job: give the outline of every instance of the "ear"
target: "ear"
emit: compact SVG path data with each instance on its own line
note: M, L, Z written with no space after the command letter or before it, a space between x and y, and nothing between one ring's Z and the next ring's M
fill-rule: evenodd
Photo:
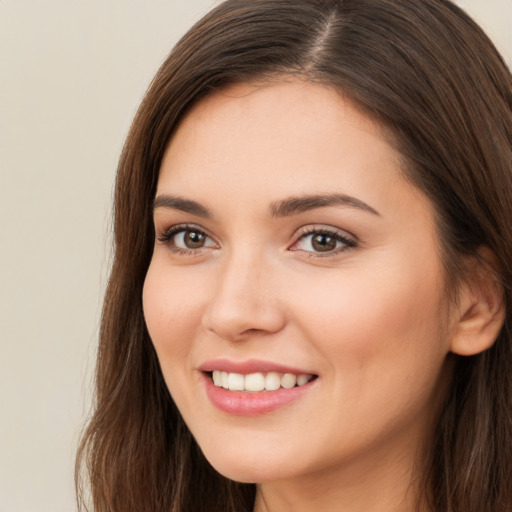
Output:
M456 354L464 356L474 355L484 351L492 346L498 336L505 319L505 308L503 287L499 281L497 264L497 260L490 249L483 247L478 250L478 257L474 257L468 266L467 280L460 286L456 311L455 323L451 343L451 351Z

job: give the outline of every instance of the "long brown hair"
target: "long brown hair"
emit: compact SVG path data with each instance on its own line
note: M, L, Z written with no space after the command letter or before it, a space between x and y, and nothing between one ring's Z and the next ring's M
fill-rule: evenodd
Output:
M468 16L447 0L228 0L212 11L183 37L159 70L138 110L120 160L115 191L114 228L115 256L104 303L97 365L95 410L82 439L77 458L77 492L84 507L84 486L89 485L95 512L159 511L174 512L251 512L255 486L228 481L211 469L181 418L167 390L142 315L142 288L154 245L152 206L162 155L177 126L192 104L225 85L288 74L335 87L393 134L405 159L408 178L428 195L436 210L448 283L455 284L464 278L461 255L476 254L478 247L487 246L496 256L508 314L499 337L488 351L472 357L456 357L454 379L428 453L429 470L425 476L425 494L433 512L503 512L512 510L512 228L512 83L510 73L488 38ZM88 484L80 478L86 473Z

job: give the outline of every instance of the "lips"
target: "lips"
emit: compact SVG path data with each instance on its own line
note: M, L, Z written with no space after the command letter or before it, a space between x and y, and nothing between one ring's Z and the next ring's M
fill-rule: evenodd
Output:
M247 374L259 372L265 373L270 372L285 373L289 373L297 375L304 374L315 374L306 369L287 366L281 364L263 360L251 359L243 361L234 361L226 359L215 359L204 363L198 368L204 372L223 371L233 373Z
M200 368L203 374L207 395L213 405L225 412L238 415L257 415L273 411L303 396L312 386L317 378L317 375L306 370L288 367L270 362L253 360L238 362L218 359L203 364Z

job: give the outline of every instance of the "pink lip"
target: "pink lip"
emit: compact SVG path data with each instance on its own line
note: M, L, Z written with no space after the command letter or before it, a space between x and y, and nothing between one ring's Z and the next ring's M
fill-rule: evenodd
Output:
M209 376L205 375L206 392L208 397L214 406L227 413L243 416L254 416L271 412L291 402L296 400L309 391L316 380L302 386L289 389L281 389L274 391L259 392L253 393L233 391L229 391L223 388L215 386Z
M274 411L287 404L298 399L310 390L315 383L316 379L304 385L288 389L281 389L273 391L253 392L230 391L221 387L215 386L210 376L207 372L211 372L216 370L221 371L245 374L260 372L264 373L271 372L299 374L311 374L313 373L300 369L288 367L270 362L257 360L250 360L242 362L237 362L221 359L205 362L200 368L202 372L207 395L212 404L226 413L243 416L254 416Z
M216 370L234 373L246 374L259 372L266 373L270 372L285 373L289 373L297 375L304 374L313 374L313 372L307 370L289 367L277 363L261 360L252 359L238 362L225 359L215 359L204 363L198 368L204 372L211 372Z

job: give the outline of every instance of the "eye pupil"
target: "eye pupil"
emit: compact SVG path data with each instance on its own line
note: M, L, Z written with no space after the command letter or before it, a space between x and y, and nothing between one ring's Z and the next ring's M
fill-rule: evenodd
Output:
M194 249L203 247L205 243L205 235L199 232L195 231L187 231L184 236L184 242L187 247L191 249Z
M325 252L333 250L336 248L336 239L332 236L328 234L316 234L312 240L312 245L315 250L319 252Z

